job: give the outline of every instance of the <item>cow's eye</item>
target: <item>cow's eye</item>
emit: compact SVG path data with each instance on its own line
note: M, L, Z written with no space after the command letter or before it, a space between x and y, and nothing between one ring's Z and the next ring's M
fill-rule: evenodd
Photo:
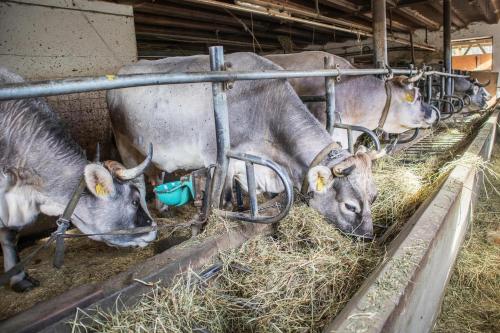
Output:
M139 201L138 200L134 200L133 199L132 204L134 207L138 207L139 205Z
M345 206L347 210L352 211L350 212L356 213L356 209L357 211L356 207L347 203L344 203Z

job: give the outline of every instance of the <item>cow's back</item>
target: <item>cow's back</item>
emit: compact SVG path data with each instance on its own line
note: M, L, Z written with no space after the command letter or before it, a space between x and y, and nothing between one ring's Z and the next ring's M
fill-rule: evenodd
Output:
M324 51L303 51L305 52L286 54L276 54L266 55L265 57L286 70L319 70L324 68L324 58L327 57L333 58L334 65L338 65L341 68L355 68L350 62L343 58ZM306 78L299 78L289 79L289 81L295 90L299 95L325 95L323 76Z
M215 162L216 152L215 127L213 118L212 91L211 83L193 83L162 85L121 89L108 92L108 101L114 134L122 157L125 151L135 150L144 155L148 143L152 142L155 147L153 162L162 169L170 172L180 169L192 169L201 167ZM270 120L273 116L272 112L264 112L266 108L279 109L270 99L280 97L286 99L295 97L297 104L301 104L294 91L286 82L278 80L263 80L259 81L236 81L232 89L227 91L229 110L230 124L238 124L230 129L232 147L246 141L250 142L269 133ZM152 61L142 60L135 64L126 66L120 70L118 74L203 72L210 71L209 58L206 54L186 57L174 57ZM281 68L272 62L255 54L243 52L226 55L224 60L232 64L231 71L253 71L276 70ZM267 105L276 106L272 108Z
M6 168L13 168L26 170L35 173L43 179L54 170L54 164L61 163L69 163L82 158L83 154L82 150L69 135L55 113L51 109L47 102L42 98L28 98L28 99L0 101L0 166ZM4 84L25 82L23 78L4 67L0 67L0 82Z

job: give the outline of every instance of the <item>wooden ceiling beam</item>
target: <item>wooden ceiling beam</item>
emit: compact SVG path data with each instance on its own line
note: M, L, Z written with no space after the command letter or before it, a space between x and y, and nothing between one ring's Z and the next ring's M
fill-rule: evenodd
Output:
M452 23L455 26L459 28L465 27L467 24L465 21L452 6L452 13L451 17ZM436 10L442 15L443 11L443 6L442 1L433 1L429 2L429 5Z
M490 24L494 24L497 23L497 16L494 11L494 7L492 5L492 1L488 0L475 0L474 2L477 6L484 17L486 22Z

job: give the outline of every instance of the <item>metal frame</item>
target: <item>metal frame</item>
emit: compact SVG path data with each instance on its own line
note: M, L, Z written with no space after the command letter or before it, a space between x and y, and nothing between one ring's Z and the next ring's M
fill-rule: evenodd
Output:
M229 163L229 153L230 143L228 113L226 90L228 81L245 80L282 79L308 77L325 77L326 96L320 99L327 102L327 131L332 134L333 128L342 128L348 130L349 150L353 153L352 131L360 131L366 133L374 141L376 148L380 151L380 142L373 132L362 127L342 124L335 124L334 114L335 110L335 90L334 77L346 76L400 74L412 75L414 71L410 69L390 69L386 68L374 69L333 69L332 60L325 59L325 69L312 71L299 71L277 70L260 72L246 71L225 71L223 46L215 46L210 48L210 72L146 74L112 75L19 83L14 84L0 85L0 100L6 100L103 90L154 85L212 82L213 103L217 142L217 163L213 179L213 185L211 198L219 205ZM233 154L232 158L244 160L248 163L260 164L271 168L280 176L286 189L291 185L284 182L289 180L283 177L273 163L269 161L258 160L250 155L241 156ZM467 77L462 75L431 71L425 75L439 75L443 77ZM287 192L287 203L284 208L289 209L293 196ZM247 163L247 177L253 173L253 167ZM252 204L252 216L256 213L257 206L255 200ZM240 214L236 214L239 219L247 220Z

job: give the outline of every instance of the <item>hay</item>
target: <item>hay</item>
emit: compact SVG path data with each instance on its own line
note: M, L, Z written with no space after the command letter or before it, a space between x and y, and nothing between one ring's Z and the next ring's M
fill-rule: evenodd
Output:
M224 264L222 272L207 285L195 282L200 281L194 272L181 277L169 288L153 288L152 293L144 297L139 305L116 314L101 313L99 317L91 316L93 329L101 332L122 331L152 331L156 329L171 332L184 332L197 327L206 329L211 332L272 332L289 331L302 332L319 331L343 306L378 261L379 255L374 244L354 242L327 224L316 211L304 205L298 205L293 208L287 218L282 221L274 236L262 236L248 242L239 249L222 252L218 258ZM89 324L80 319L74 323L75 328L86 330ZM235 265L246 269L234 269Z
M72 238L66 239L65 261L62 269L55 269L52 265L53 254L56 246L52 244L47 250L39 252L27 267L28 274L40 281L40 286L26 293L17 293L8 288L0 287L0 320L7 318L27 309L39 302L50 299L75 287L90 283L96 283L104 281L118 274L164 250L168 242L174 239L185 239L190 237L190 230L178 229L172 234L172 229L162 229L159 233L157 239L149 246L145 248L118 248L110 247L103 243L86 238ZM187 206L184 210L178 212L182 217L168 218L156 218L158 225L175 224L186 222L183 216L194 210ZM20 252L21 258L25 257L37 247L44 243L48 239L41 239ZM69 233L76 232L73 228ZM0 258L3 263L3 257Z
M497 143L494 152L494 158L489 168L489 172L485 173L485 189L481 195L474 213L474 217L470 230L463 247L458 257L457 262L445 295L441 313L434 329L435 333L462 332L500 332L500 246L491 240L491 233L498 232L500 225L500 194L498 190L500 186L500 147Z
M194 272L179 276L169 288L156 286L135 306L118 311L87 314L81 312L74 319L73 326L76 331L98 331L102 332L129 331L143 332L152 331L187 332L197 328L211 332L317 332L340 311L368 275L384 257L385 249L379 244L353 242L331 226L314 210L297 202L286 219L282 220L274 236L261 236L245 243L241 248L220 253L217 259L224 267L215 279L205 282ZM379 196L372 209L375 222L386 226L401 225L440 184L454 166L464 163L471 163L467 156L446 165L447 159L459 149L452 146L450 151L441 158L425 158L410 162L405 156L388 157L377 163L374 169L375 179L379 189ZM233 227L236 223L212 215L205 233L186 244L191 244L209 236L222 233ZM442 131L469 131L468 127L456 127Z

